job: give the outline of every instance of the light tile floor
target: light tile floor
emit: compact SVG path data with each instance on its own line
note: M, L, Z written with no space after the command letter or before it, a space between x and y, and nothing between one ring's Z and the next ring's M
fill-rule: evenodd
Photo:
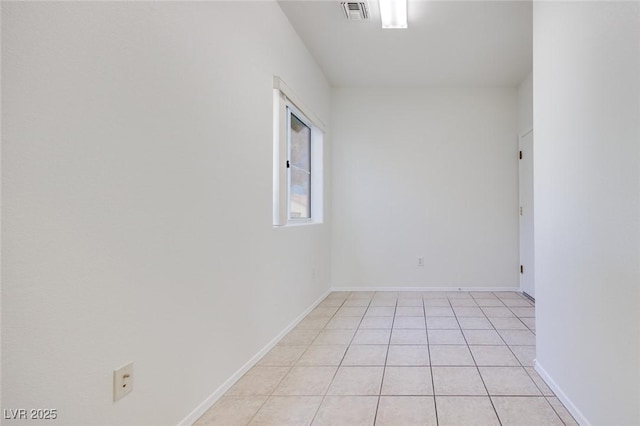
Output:
M474 426L491 425L514 426L577 425L575 421L532 367L535 354L535 321L533 304L516 292L333 292L323 301L248 372L198 421L195 425L346 425L427 425Z

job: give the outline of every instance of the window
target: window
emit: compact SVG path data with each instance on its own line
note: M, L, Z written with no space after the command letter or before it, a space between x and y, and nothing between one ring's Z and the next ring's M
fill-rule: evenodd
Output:
M291 107L287 107L287 112L289 124L287 129L288 135L288 157L287 161L288 177L288 220L303 219L311 219L311 127L304 122L300 117L293 112Z
M274 80L274 136L273 189L273 226L284 226L322 223L323 208L322 191L323 175L322 171L323 141L323 123L305 108L282 81L277 76Z

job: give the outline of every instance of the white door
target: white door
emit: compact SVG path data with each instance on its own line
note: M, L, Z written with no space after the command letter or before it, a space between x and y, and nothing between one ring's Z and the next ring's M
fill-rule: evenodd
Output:
M534 254L534 228L533 213L534 209L533 190L533 130L520 136L519 184L520 215L519 218L520 240L520 286L521 290L531 297L535 298Z

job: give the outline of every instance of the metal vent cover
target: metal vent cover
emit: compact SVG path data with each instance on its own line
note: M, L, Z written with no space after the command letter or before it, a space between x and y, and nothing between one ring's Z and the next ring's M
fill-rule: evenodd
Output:
M348 20L360 21L365 20L369 20L369 14L367 4L366 2L342 2L341 5L343 9L345 15Z

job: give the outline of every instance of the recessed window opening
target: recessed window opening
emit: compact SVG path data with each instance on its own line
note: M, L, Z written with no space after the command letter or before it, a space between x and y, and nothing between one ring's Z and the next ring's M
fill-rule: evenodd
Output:
M277 76L274 80L274 146L273 169L273 225L277 227L322 223L323 213L323 123L309 111Z

